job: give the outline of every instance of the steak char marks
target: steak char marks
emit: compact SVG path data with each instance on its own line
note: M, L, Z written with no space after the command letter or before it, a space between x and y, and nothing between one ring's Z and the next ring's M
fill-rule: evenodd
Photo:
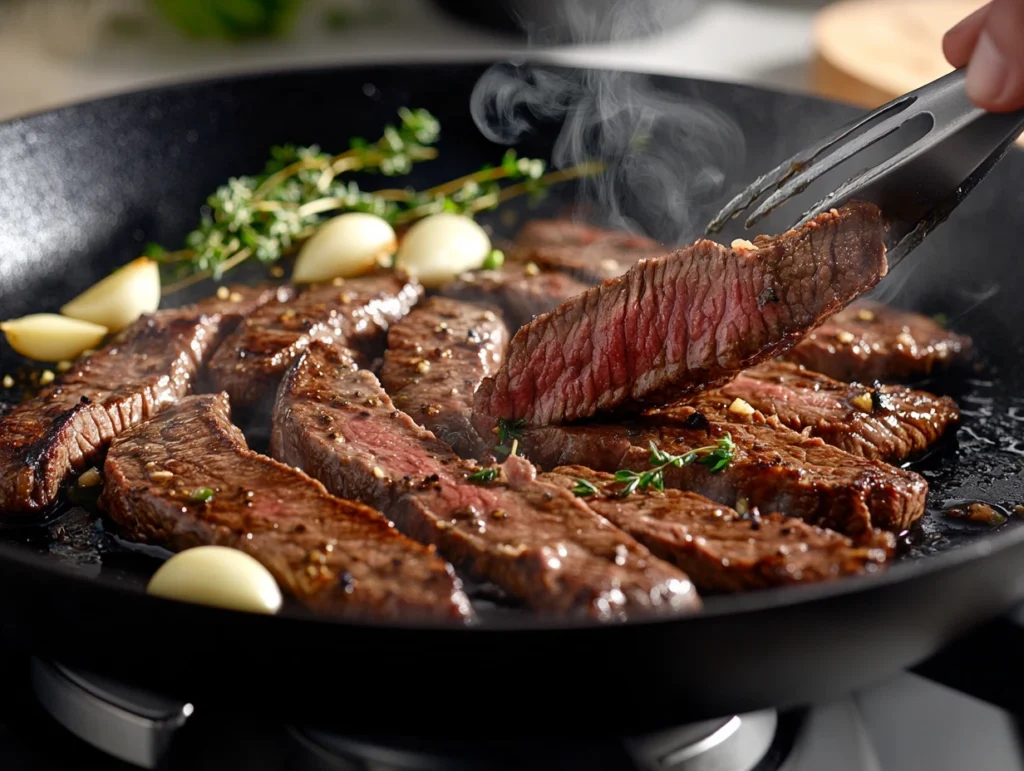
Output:
M863 386L840 382L792 364L777 361L765 363L746 371L718 391L728 399L739 398L766 415L776 415L782 424L797 431L804 431L854 455L897 464L923 453L942 438L946 431L959 423L959 409L952 399L896 385Z
M521 228L509 252L510 259L525 264L532 263L543 270L562 271L587 284L596 284L606 279L621 275L640 260L662 256L670 250L655 240L621 231L606 229L566 219L536 219L528 222Z
M569 422L612 411L642 411L727 382L742 370L783 353L802 336L874 284L887 272L880 211L871 204L854 204L837 212L825 213L803 227L774 238L757 237L753 249L730 249L706 240L664 257L641 261L627 273L575 297L520 329L511 340L503 366L479 387L474 403L475 425L484 437L501 418L536 426Z
M495 371L501 362L508 339L508 329L492 310L436 296L428 299L390 329L380 380L396 406L449 445L460 456L480 459L495 442L481 439L472 424L472 397L482 379Z
M605 473L627 468L640 472L650 469L650 442L666 453L680 455L712 445L729 434L734 444L733 460L717 474L697 463L664 470L665 485L694 492L742 511L777 512L846 534L859 545L874 543L876 528L899 534L924 514L927 483L919 475L875 461L858 458L826 444L822 439L797 433L779 424L778 419L757 413L744 417L731 415L712 399L702 404L620 425L597 424L541 427L524 430L519 445L521 453L547 471L561 465L582 465Z
M339 496L362 500L388 513L403 532L425 543L436 544L441 554L476 578L491 582L535 610L613 619L641 614L698 609L701 603L685 573L664 562L563 489L510 474L510 482L472 482L468 477L480 468L455 456L449 448L395 407L371 372L359 369L338 349L315 342L298 358L281 385L274 413L271 452L284 462L301 467Z
M701 592L737 592L774 586L825 581L843 576L880 570L893 552L895 539L891 534L878 532L867 546L858 547L847 537L780 514L741 513L694 493L672 489L621 496L622 486L613 475L578 466L562 466L539 478L572 490L582 479L598 488L598 494L586 498L587 505L648 547L654 554L683 568Z
M388 327L409 312L424 294L418 283L392 272L309 287L293 301L270 303L250 315L225 342L209 363L211 390L228 392L234 411L258 409L265 402L271 401L282 376L296 356L314 340L324 340L345 346L360 355L360 362L371 360L383 346Z
M19 405L0 418L0 510L9 515L36 515L55 504L61 488L72 476L100 459L111 439L189 394L199 369L226 333L254 308L277 297L288 297L288 289L233 287L228 300L206 299L195 305L158 311L140 318L104 348L74 363L73 367L35 397Z
M535 266L508 263L500 269L464 273L440 289L440 295L465 302L493 306L499 309L509 328L515 330L528 323L537 316L554 310L563 302L586 291L590 286L564 273L556 271L542 271Z
M876 380L910 382L969 365L973 348L972 339L945 329L931 318L866 299L860 299L832 317L785 354L783 358L841 381L870 383Z
M258 559L287 591L312 609L353 618L469 618L471 608L450 566L429 549L399 534L384 516L366 506L330 496L323 485L295 469L249 450L239 429L230 422L228 399L223 395L189 396L148 422L132 428L113 442L104 465L105 484L100 503L134 540L180 550L211 544L234 547Z

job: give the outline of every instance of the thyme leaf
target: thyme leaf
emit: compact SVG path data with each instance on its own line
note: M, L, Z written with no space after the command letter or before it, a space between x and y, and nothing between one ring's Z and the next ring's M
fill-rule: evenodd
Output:
M620 469L615 472L615 481L624 485L620 493L621 497L627 497L635 492L650 490L665 491L664 470L669 467L680 468L696 462L708 468L711 473L717 473L725 469L734 459L735 447L730 434L726 434L713 445L698 448L679 455L674 455L661 450L652 440L649 444L650 451L649 462L652 467L649 471L638 472L630 469Z
M468 476L468 480L477 483L489 484L499 477L500 472L499 468L495 466L482 468Z
M577 497L589 497L600 494L600 492L597 487L588 481L581 479L577 479L575 485L571 490Z

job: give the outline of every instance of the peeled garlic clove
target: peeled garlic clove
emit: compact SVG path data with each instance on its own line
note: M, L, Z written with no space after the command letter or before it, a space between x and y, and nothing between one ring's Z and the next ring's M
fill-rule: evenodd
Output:
M161 284L158 264L149 258L140 257L112 273L63 306L60 312L69 317L103 325L113 332L119 332L137 320L141 315L155 311L159 306L161 294Z
M207 545L191 548L173 555L154 573L147 587L148 594L175 600L253 613L275 614L282 606L282 596L278 585L270 572L253 557L237 549L221 546Z
M76 359L84 350L98 347L109 331L105 326L56 314L41 313L29 315L0 323L0 330L4 333L9 344L17 353L34 360L47 362Z
M468 216L446 212L428 216L413 225L404 236L396 255L395 266L414 276L427 288L436 288L450 281L463 272L480 268L491 252L490 238L480 225Z
M311 283L325 281L335 278L349 278L370 272L394 253L397 246L396 234L390 224L380 217L367 213L351 212L334 217L322 225L303 245L296 260L292 278L295 283Z

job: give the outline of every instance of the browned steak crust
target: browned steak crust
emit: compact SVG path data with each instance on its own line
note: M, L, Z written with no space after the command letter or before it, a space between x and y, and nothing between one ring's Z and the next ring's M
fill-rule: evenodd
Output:
M422 296L424 290L418 283L392 272L310 287L291 302L270 303L250 315L228 338L209 364L209 375L212 390L228 392L235 411L250 409L272 399L282 376L296 356L313 340L328 340L348 347L364 356L372 357L383 345L389 325L403 317Z
M959 409L951 398L895 385L860 386L841 382L786 362L772 361L747 370L718 391L729 400L739 398L766 415L776 415L782 424L797 431L804 431L854 455L898 464L924 452L942 438L946 431L959 423Z
M733 462L716 474L698 463L664 470L665 485L697 493L740 510L783 513L843 533L861 544L873 542L875 528L901 533L924 513L927 484L920 475L879 462L858 458L826 444L822 439L797 433L758 413L745 418L720 414L702 404L700 413L689 407L634 423L538 427L524 431L519 446L522 453L547 471L561 465L581 465L609 473L619 469L650 470L650 443L675 456L712 445L729 433L735 445Z
M450 567L430 549L399 534L384 516L369 507L329 495L323 485L295 469L249 450L239 429L230 422L227 396L223 394L187 397L152 420L129 429L113 442L104 465L105 484L100 503L134 540L180 550L210 544L234 547L258 559L285 590L312 609L353 618L468 618L471 608ZM213 492L209 500L196 500L196 490Z
M783 358L839 380L850 382L897 381L909 382L968 365L972 356L973 344L970 338L945 329L931 318L862 298L841 311L823 324L785 354Z
M274 413L271 452L284 462L298 466L322 481L335 494L364 501L390 514L400 530L425 543L436 544L441 554L476 578L494 583L535 610L613 619L645 613L698 609L701 604L691 583L680 570L654 557L645 547L591 511L568 491L529 480L513 488L501 481L476 483L467 478L479 467L454 455L449 447L395 408L371 372L357 369L342 351L316 342L298 358L281 385Z
M556 271L543 271L525 264L507 264L500 269L464 273L440 289L440 295L471 303L492 305L498 308L510 329L515 330L528 323L537 316L552 311L567 299L585 292L590 286L564 273Z
M615 482L614 475L595 471L581 466L561 466L539 478L572 490L583 479L598 488L599 493L585 498L587 505L648 547L654 554L683 568L701 592L737 592L782 585L818 582L880 570L892 554L896 542L892 534L878 532L866 546L858 546L845 536L780 514L752 512L744 515L695 493L671 489L621 495L623 485Z
M567 219L536 219L528 222L521 228L509 252L510 259L526 264L533 263L543 270L562 271L586 283L593 284L621 275L640 260L662 256L670 250L655 240L623 231L601 228Z
M143 317L99 351L80 360L37 397L22 403L0 418L0 510L9 515L27 515L45 510L56 502L61 486L73 475L99 459L111 439L133 425L143 421L187 394L200 367L227 331L238 323L244 313L275 296L275 289L233 287L238 300L207 299L196 305L159 311Z
M483 436L501 419L525 421L529 426L563 423L607 412L656 406L728 381L741 370L782 353L801 336L877 282L886 271L882 221L877 206L855 204L840 211L823 214L804 227L773 238L758 237L755 250L736 250L704 240L665 257L642 261L620 278L609 280L532 321L514 335L500 371L480 384L474 406L476 426Z
M449 445L462 457L481 458L494 442L482 440L472 425L472 399L480 381L500 365L508 338L507 328L492 310L446 298L436 296L428 299L390 329L380 380L396 406Z

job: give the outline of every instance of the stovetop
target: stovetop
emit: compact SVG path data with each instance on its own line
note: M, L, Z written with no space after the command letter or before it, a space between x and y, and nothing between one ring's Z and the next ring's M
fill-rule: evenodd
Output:
M831 703L780 713L769 711L720 719L648 736L617 738L610 724L605 738L586 742L513 736L502 742L447 742L435 737L360 737L324 733L203 710L203 706L172 702L66 669L57 664L7 652L0 660L0 678L6 699L0 700L0 769L31 771L84 768L100 771L136 771L140 768L199 771L238 769L258 771L432 771L436 770L581 769L592 771L865 771L914 770L1024 771L1019 719L992 706L910 674L899 675L871 689ZM341 716L346 705L336 703Z

